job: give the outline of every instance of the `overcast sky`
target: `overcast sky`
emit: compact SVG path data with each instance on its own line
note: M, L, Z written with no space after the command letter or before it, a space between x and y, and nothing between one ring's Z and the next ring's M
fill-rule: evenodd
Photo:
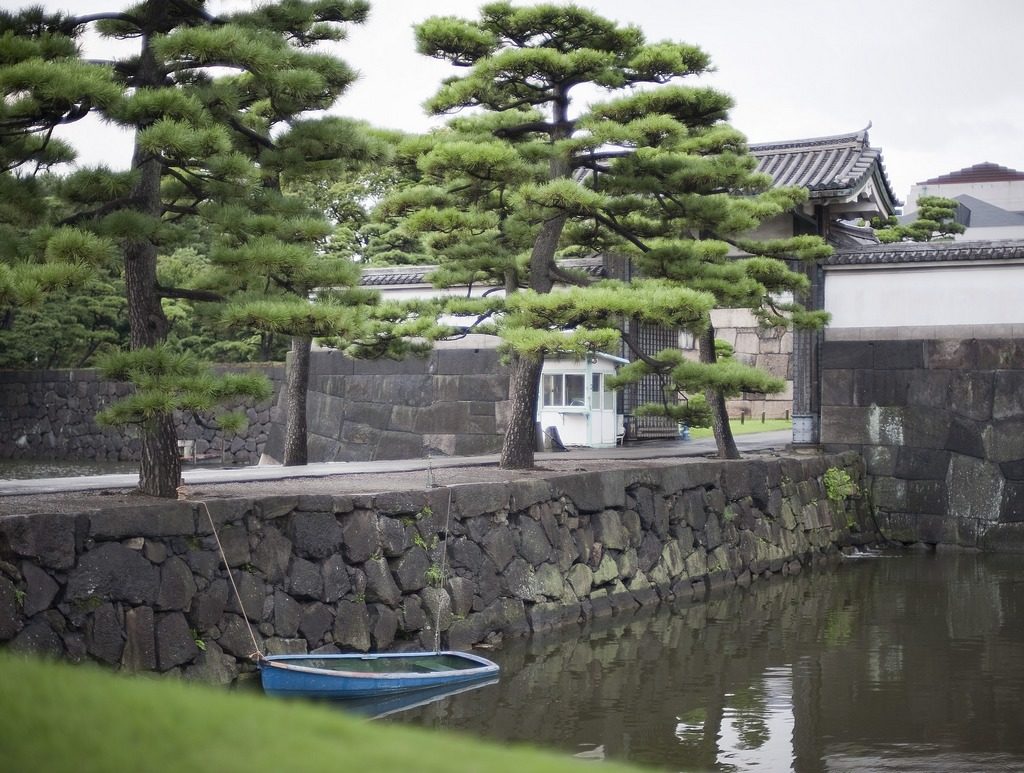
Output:
M1024 171L1024 58L1019 51L1024 25L1024 4L1018 0L861 0L855 3L801 0L586 0L577 3L616 20L640 25L651 41L668 39L697 44L710 54L717 71L702 80L732 95L736 104L730 121L753 142L815 137L856 131L871 123L870 140L880 149L897 198L904 201L912 183L986 161ZM338 102L335 112L389 127L422 132L438 122L423 115L422 104L453 68L415 53L411 24L436 14L476 17L478 0L371 0L371 21L353 31L337 51L362 74L359 82ZM127 164L131 148L99 126L70 132L83 163ZM44 0L47 7L81 13L124 7L118 0Z

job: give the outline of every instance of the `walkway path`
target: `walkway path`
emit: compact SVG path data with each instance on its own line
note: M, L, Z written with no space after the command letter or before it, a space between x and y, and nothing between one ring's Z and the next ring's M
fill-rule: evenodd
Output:
M498 454L467 457L443 457L365 462L331 462L292 467L273 465L228 468L186 467L183 472L185 485L231 483L358 474L382 474L394 472L410 472L451 467L483 466L497 464ZM637 460L658 458L703 456L715 453L716 447L713 438L687 441L652 441L605 449L576 449L565 452L545 452L537 454L537 460L552 459L564 460L611 459ZM0 480L0 496L48 494L107 489L129 489L138 485L138 473L40 479ZM736 442L741 452L772 449L784 449L792 440L790 430L736 436Z

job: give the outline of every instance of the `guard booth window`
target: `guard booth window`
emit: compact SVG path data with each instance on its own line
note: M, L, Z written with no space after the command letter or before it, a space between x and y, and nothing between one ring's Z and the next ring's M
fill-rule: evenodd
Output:
M586 380L584 374L557 374L545 374L543 378L542 405L546 407L563 407L567 406L585 407L585 396Z

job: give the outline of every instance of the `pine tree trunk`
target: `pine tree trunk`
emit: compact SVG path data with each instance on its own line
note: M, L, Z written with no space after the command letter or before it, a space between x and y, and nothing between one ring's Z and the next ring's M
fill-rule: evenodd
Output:
M533 467L536 447L536 434L537 408L543 357L531 358L513 354L509 393L511 403L509 427L504 437L499 466L503 469L529 469ZM549 269L566 220L563 215L545 222L538 233L531 256L529 286L534 292L545 293L552 291L553 283Z
M156 416L144 429L142 439L139 489L143 493L151 496L176 499L178 495L177 489L181 482L181 460L178 452L176 428L173 414L162 413Z
M536 447L536 429L538 400L544 357L531 358L513 354L509 393L511 404L509 426L504 438L499 466L503 469L528 469L533 467ZM551 271L559 241L567 219L567 215L558 215L542 223L535 239L530 258L528 284L531 290L540 293L551 292L554 282ZM563 99L557 101L554 110L555 129L550 137L553 143L571 135L571 125L567 113L568 96L563 94ZM549 161L549 179L554 180L569 177L571 168L568 157L554 152Z
M543 223L535 240L530 260L530 272L529 285L532 290L539 293L547 293L552 290L554 282L549 269L554 260L554 256L566 221L566 216L558 216Z
M509 393L511 402L509 424L504 438L499 466L503 469L529 469L533 467L536 444L536 417L541 373L543 366L543 357L533 358L514 354L512 358Z
M283 466L295 466L308 464L307 399L312 339L307 337L293 336L292 341L285 386L286 392L286 430L283 461Z
M704 391L711 412L712 426L720 459L739 459L740 455L731 431L724 395L710 388ZM717 360L715 349L715 334L713 326L709 324L707 329L699 337L699 354L701 363L714 364Z
M127 242L124 249L124 269L131 350L155 346L166 339L169 323L163 311L157 283L157 246L148 236L139 240ZM176 429L173 414L160 414L142 426L141 433L140 491L145 494L165 498L176 498L181 479L181 462L178 453ZM155 219L163 215L160 188L162 168L159 161L153 158L136 143L131 165L138 178L131 195L134 209ZM144 41L140 60L139 85L160 85L162 77L153 57L148 36Z

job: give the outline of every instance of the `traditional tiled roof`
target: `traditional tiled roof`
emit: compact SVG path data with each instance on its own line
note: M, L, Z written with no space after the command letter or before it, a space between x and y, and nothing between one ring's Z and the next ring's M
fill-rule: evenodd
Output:
M821 261L824 266L843 266L973 261L995 261L1024 260L1024 240L942 242L910 242L873 245L855 249L838 250L832 256Z
M364 269L360 282L361 286L374 287L428 285L427 275L437 269L436 265L413 265L412 266L374 267ZM560 267L584 272L593 277L603 277L607 274L602 257L597 257L561 260L558 262Z
M881 151L870 146L867 128L858 132L835 136L755 144L749 146L751 154L758 159L758 171L771 175L776 186L800 186L808 189L811 200L847 199L855 195L873 179L877 181L878 194L891 212L897 203L883 165Z
M999 182L1020 181L1024 180L1024 172L1018 171L989 162L984 162L924 181L916 184L924 185L963 184L991 182Z
M433 265L413 265L411 266L379 267L364 269L360 281L360 285L373 287L380 286L389 286L430 284L424 279L428 273L437 267Z
M855 249L866 246L875 245L879 243L878 239L873 228L867 225L859 225L850 221L836 220L830 225L828 240L829 244L837 249Z

